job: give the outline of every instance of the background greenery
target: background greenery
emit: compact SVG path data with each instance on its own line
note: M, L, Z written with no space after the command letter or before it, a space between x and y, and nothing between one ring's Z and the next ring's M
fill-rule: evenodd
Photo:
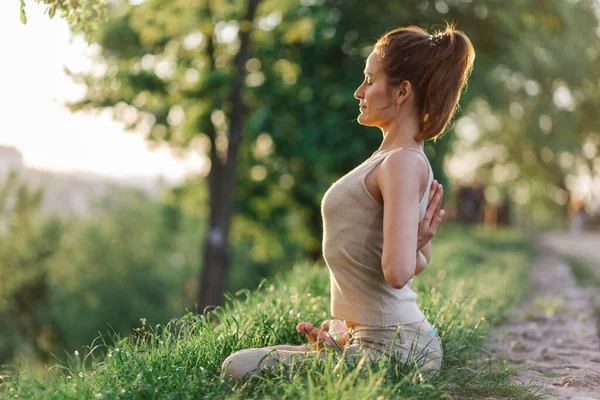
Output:
M596 207L590 188L599 178L600 49L597 3L590 0L513 1L509 3L489 0L387 1L262 0L251 24L244 22L245 1L81 1L43 0L57 14L69 19L74 31L82 30L100 50L96 61L102 74L72 76L88 88L85 99L69 106L73 110L111 108L118 119L147 134L149 142L167 143L175 149L198 152L206 159L213 150L221 161L227 154L233 121L241 121L243 134L236 157L235 189L230 199L234 207L229 235L231 258L225 289L255 288L263 277L290 270L296 264L321 262L321 197L331 183L372 154L382 140L379 132L356 124L357 102L352 95L360 83L368 48L388 29L413 23L431 31L451 20L472 39L477 54L473 73L453 130L441 140L425 145L437 179L445 184L447 205L451 210L457 186L486 182L485 199L491 206L508 200L513 208L512 221L515 227L559 228L571 196L583 197L590 212ZM110 330L126 336L142 324L164 324L189 310L194 312L210 216L208 176L200 175L153 198L132 190L115 190L86 217L58 217L38 212L43 193L22 183L17 176L2 179L0 189L0 363L16 363L20 360L51 364ZM454 231L463 241L435 238L434 260L465 268L456 274L467 279L505 279L487 266L486 249L504 243L495 237L474 239L471 231ZM464 297L481 288L456 282L421 281L422 299L437 307L433 290L465 290ZM514 299L519 285L508 286L492 300L479 299L483 314ZM247 60L239 71L234 63L240 47L240 32L251 32ZM231 99L241 75L243 110L236 114ZM520 251L509 244L497 257L519 257ZM329 305L316 303L313 317L325 317ZM292 340L293 331L283 330L269 340ZM314 296L326 296L325 286L309 287ZM231 346L210 357L214 366ZM471 240L477 240L476 250L468 250ZM465 252L450 252L448 246Z

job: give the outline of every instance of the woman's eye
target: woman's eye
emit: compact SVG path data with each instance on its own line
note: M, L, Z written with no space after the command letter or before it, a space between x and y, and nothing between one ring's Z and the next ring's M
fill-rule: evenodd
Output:
M368 85L372 84L372 81L370 77L368 77L366 78L367 84L370 84Z

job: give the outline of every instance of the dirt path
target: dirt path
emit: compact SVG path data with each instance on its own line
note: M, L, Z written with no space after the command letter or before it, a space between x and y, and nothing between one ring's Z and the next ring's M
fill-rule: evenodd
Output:
M490 332L490 339L485 347L500 357L504 358L512 365L523 367L523 371L514 375L514 380L525 384L534 383L542 387L538 394L549 399L600 399L600 344L594 307L594 303L598 300L598 290L578 286L568 265L550 249L556 249L555 244L541 236L536 242L538 256L534 261L530 274L532 293L527 300L515 309L507 324ZM600 241L594 245L600 253Z

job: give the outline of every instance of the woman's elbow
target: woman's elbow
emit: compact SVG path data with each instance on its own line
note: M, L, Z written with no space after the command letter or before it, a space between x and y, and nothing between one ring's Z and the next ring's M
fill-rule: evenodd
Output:
M399 272L400 268L383 268L384 277L387 283L391 286L396 289L400 289L404 287L410 280L413 276L413 274L404 271L400 271Z

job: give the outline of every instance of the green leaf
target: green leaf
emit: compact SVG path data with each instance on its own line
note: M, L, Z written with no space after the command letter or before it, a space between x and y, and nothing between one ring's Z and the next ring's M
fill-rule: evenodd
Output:
M20 19L22 23L22 24L26 24L27 23L27 19L26 14L24 10L21 10L20 15Z
M56 9L55 7L51 7L49 10L49 16L51 20L54 17Z

